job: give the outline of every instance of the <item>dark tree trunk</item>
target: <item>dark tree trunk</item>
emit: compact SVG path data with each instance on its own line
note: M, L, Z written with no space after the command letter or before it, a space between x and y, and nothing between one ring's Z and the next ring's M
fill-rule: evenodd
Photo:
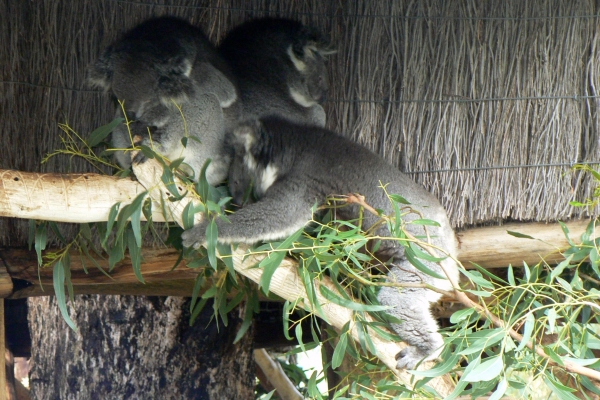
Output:
M71 331L61 317L54 297L29 298L29 322L32 340L30 383L32 399L220 399L253 399L255 369L252 354L252 332L248 332L235 346L232 342L242 321L237 310L231 312L228 328L211 320L212 308L208 303L193 327L189 327L189 299L172 297L96 296L77 296L70 315L79 328L77 332Z

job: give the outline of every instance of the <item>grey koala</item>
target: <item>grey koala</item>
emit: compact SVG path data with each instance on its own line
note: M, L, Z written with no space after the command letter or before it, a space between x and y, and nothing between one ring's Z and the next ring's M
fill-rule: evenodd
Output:
M234 153L229 175L229 186L234 202L240 204L251 181L257 202L245 206L229 217L229 221L217 220L218 240L223 243L252 243L283 238L304 226L312 219L312 205L323 205L327 196L357 193L364 195L368 204L389 214L393 212L389 199L379 185L384 184L388 193L402 195L424 217L438 222L440 227L427 226L431 242L455 256L457 251L456 239L444 209L435 197L369 150L333 132L317 127L301 126L270 116L253 123L240 125L228 138L228 145L232 147ZM394 330L410 345L396 355L398 368L414 368L419 361L436 359L442 350L443 340L430 310L430 304L439 300L441 294L422 288L401 288L383 287L377 296L381 303L394 308L388 312L403 321L399 324L392 324ZM458 278L458 268L452 259L446 258L442 263L449 274L448 279L435 278L419 271L404 257L404 248L395 241L382 241L376 255L379 260L387 261L394 258L387 276L388 281L404 283L428 283L443 290L450 290ZM205 232L208 221L204 221L182 234L184 246L197 247L205 243ZM354 220L359 216L359 205L351 204L336 209L337 219ZM426 234L424 225L408 224L407 229L413 236L422 237ZM377 222L378 218L365 211L362 229L367 229ZM441 267L434 263L425 262L430 269L444 277ZM383 223L376 233L380 235L391 235ZM406 222L420 217L412 213L402 217Z
M112 142L115 148L130 148L135 135L141 136L143 143L171 160L182 157L193 172L198 173L208 157L214 159L207 172L209 182L215 184L226 178L229 159L222 149L225 131L237 124L240 114L239 95L234 77L226 63L200 29L183 20L172 17L161 17L145 21L127 32L113 44L109 46L89 70L88 80L94 85L112 93L117 99L123 101L126 114L134 122L128 126L120 125L113 132ZM126 169L132 164L128 153L116 152L117 161ZM184 137L197 137L199 142L190 138L185 146L181 143ZM117 116L124 116L119 105L116 112ZM135 161L143 161L142 155Z
M237 79L241 94L244 120L250 120L271 115L275 115L299 123L324 126L326 117L322 104L325 99L329 84L327 73L325 56L333 53L326 38L314 28L308 27L297 21L286 19L264 18L246 22L231 30L220 44L219 49L224 58L229 62Z

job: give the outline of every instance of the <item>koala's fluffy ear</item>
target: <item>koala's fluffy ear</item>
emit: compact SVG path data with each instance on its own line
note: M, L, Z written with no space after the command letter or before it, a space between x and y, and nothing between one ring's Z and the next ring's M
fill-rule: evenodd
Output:
M257 138L257 134L261 128L261 123L257 120L242 123L233 130L233 134L236 142L237 143L243 146L246 152L251 152L252 145L254 144Z
M94 87L102 88L105 91L109 91L112 86L112 80L114 72L114 63L111 56L112 52L112 48L108 47L102 56L98 58L98 60L88 68L87 75L87 81Z
M298 40L294 42L292 49L296 56L301 58L308 57L312 57L314 51L322 56L326 56L338 52L332 46L329 40L317 29L313 27L303 26L301 33Z
M172 58L166 62L158 63L154 65L157 75L157 91L161 101L167 105L173 100L178 103L186 101L194 95L194 83L190 77L193 65L193 59L186 57L180 56Z

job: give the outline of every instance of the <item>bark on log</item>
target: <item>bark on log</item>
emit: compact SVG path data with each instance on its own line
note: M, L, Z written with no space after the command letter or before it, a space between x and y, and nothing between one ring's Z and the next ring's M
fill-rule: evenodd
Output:
M255 368L252 352L252 332L248 332L237 344L232 343L242 322L243 308L231 313L227 328L211 319L212 308L209 302L193 326L189 326L189 299L175 297L159 298L148 298L136 296L77 296L74 303L69 306L70 315L78 327L77 331L70 330L60 315L55 297L42 297L29 299L29 324L39 329L32 329L32 347L30 381L31 399L211 399L253 399Z

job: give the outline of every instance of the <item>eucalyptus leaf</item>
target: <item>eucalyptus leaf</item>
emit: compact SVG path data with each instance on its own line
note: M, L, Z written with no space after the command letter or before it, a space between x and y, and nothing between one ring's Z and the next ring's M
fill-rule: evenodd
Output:
M320 285L319 289L321 293L325 298L333 303L355 311L382 311L387 310L391 308L390 306L376 305L368 305L355 302L348 299L343 298L339 295L332 291L324 285Z
M496 356L488 359L482 362L476 367L467 374L466 371L461 380L465 380L467 382L474 382L489 381L499 376L502 371L504 367L504 363L501 356Z
M54 264L53 273L53 283L55 294L60 311L63 318L67 324L72 330L77 331L77 328L75 324L68 314L66 303L65 284L65 276L63 262L60 260Z
M86 144L90 147L96 146L107 138L110 133L120 124L125 120L122 118L115 118L113 121L94 130L90 135L86 141Z

